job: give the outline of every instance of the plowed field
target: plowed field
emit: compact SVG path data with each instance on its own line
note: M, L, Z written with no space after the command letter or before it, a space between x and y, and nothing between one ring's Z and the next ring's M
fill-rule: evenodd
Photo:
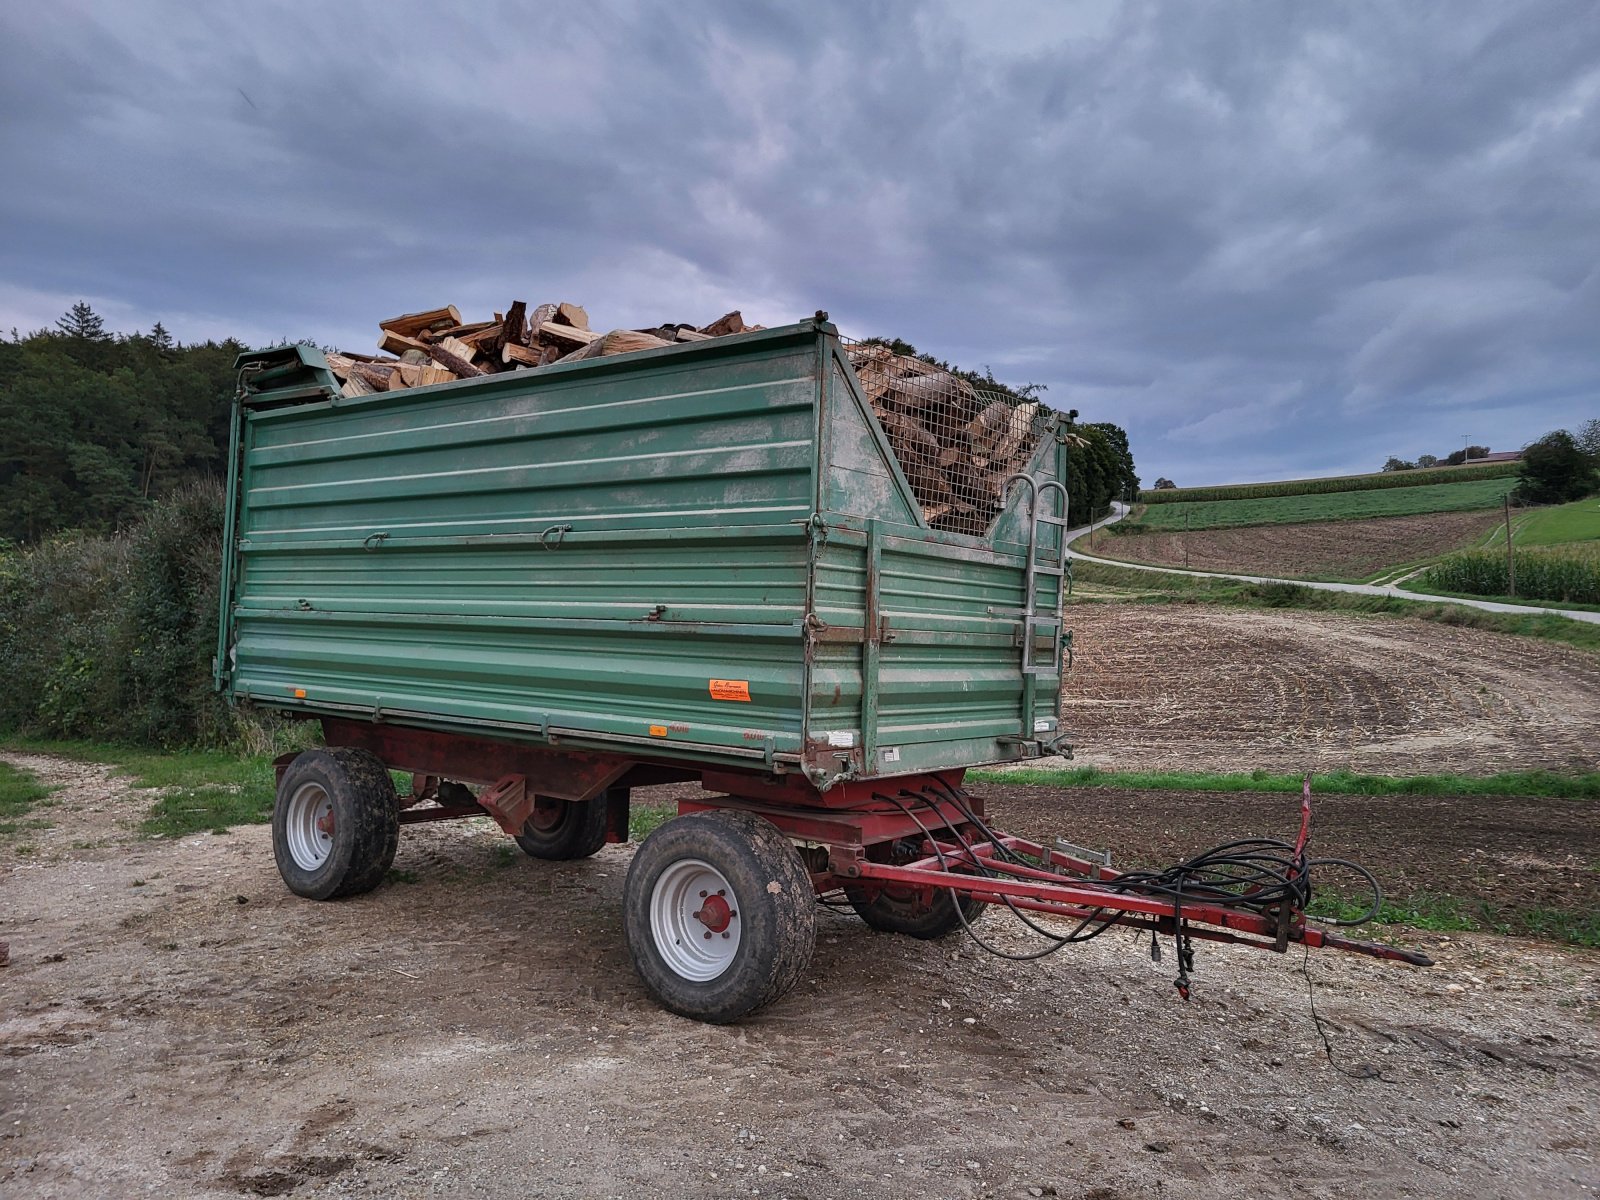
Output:
M1124 770L1172 769L1297 771L1346 768L1384 774L1483 773L1513 769L1600 770L1600 660L1578 650L1525 638L1422 621L1336 614L1113 603L1076 605L1068 611L1077 653L1065 687L1064 724L1075 736L1079 761Z
M1289 578L1361 581L1385 570L1473 544L1500 520L1499 513L1479 511L1220 529L1097 536L1093 553L1107 558L1200 570Z

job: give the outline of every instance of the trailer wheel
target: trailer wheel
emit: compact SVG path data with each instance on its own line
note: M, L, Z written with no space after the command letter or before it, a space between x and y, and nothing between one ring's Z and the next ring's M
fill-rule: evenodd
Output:
M962 916L969 925L978 920L988 905L965 894L946 889L926 889L890 883L873 888L846 884L843 890L851 906L867 925L877 931L905 935L924 940L938 940L963 927ZM921 856L920 841L907 841L869 846L867 855L874 860L894 864L909 863Z
M331 899L370 891L382 881L394 859L399 837L398 806L393 782L381 761L368 751L352 748L308 750L298 755L286 770L278 788L272 824L274 852L280 874L292 892L311 899Z
M592 856L604 846L606 839L606 804L603 796L584 802L565 801L543 796L538 797L532 814L515 840L529 856L549 860L572 860Z
M663 1006L683 1016L712 1023L733 1022L778 999L792 987L811 960L815 944L815 907L812 881L796 849L776 826L752 814L723 810L690 814L669 821L646 838L631 863L624 889L624 932L634 964L647 988Z

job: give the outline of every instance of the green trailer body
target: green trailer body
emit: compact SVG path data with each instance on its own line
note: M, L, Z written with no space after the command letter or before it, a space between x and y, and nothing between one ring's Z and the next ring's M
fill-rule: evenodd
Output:
M345 398L319 350L299 346L242 355L240 401L235 410L216 684L232 698L313 717L336 717L709 768L803 775L813 787L1024 759L1063 750L1057 719L1061 686L1060 543L1065 492L1039 485L1065 480L1064 431L1044 412L1032 461L984 538L931 530L832 326L818 317L785 328L408 390Z

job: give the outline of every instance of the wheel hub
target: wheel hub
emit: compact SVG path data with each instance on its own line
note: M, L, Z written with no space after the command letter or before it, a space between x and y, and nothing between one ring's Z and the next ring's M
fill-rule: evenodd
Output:
M727 930L736 914L728 904L721 893L707 897L702 901L700 909L692 915L698 920L712 933L722 933Z
M296 790L288 799L284 822L287 849L295 863L303 870L315 871L327 861L333 850L336 825L332 798L320 784L308 782Z
M653 886L649 904L651 933L658 953L668 968L685 979L703 983L721 976L737 959L741 943L739 914L730 901L733 896L730 882L717 868L700 859L681 859L664 868Z

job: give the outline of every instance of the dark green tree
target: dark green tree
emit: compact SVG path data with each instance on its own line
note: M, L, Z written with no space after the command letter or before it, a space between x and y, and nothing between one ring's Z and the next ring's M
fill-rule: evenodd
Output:
M92 336L98 318L82 304L62 321L88 333L42 331L0 344L0 538L32 544L63 528L105 533L125 526L154 500L191 478L220 475L225 452L233 358L241 347L234 342L180 346L163 329L151 336Z
M1574 441L1578 448L1600 466L1600 418L1592 418L1579 425L1574 435Z
M1557 430L1525 447L1519 469L1519 483L1516 490L1517 497L1527 503L1554 504L1579 499L1600 488L1600 473L1593 458L1582 451L1569 431Z
M104 329L103 320L88 303L80 301L72 306L56 323L57 328L64 336L89 340L105 340L111 336Z

